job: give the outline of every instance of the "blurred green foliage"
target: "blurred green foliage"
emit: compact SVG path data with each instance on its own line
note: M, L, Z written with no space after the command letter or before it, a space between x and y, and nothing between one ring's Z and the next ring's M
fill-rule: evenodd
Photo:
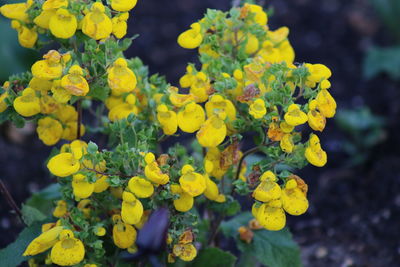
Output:
M346 133L348 138L343 143L343 150L350 155L348 165L353 166L365 163L367 159L371 156L372 148L383 141L385 140L386 134L384 128L386 123L384 118L372 114L368 106L351 110L341 109L337 114L335 118L336 125Z
M16 31L10 27L10 21L1 16L0 19L0 31L1 35L0 50L0 66L2 66L0 69L0 81L1 83L7 80L9 76L13 74L23 72L29 70L34 61L39 58L38 53L34 50L21 47L18 43L18 36ZM6 2L4 1L0 1L0 5Z
M363 66L363 70L364 76L368 79L372 78L381 73L387 74L391 79L398 80L400 79L400 22L399 18L400 14L400 0L370 0L371 4L376 11L380 19L396 43L394 46L385 48L379 47L374 47L367 51Z

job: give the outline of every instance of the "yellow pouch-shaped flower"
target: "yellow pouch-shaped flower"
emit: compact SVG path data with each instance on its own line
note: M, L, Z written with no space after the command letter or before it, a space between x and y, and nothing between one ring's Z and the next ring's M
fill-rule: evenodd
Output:
M194 76L193 81L190 87L190 94L194 95L195 100L197 103L201 103L207 101L211 87L209 79L205 73L203 72L199 72Z
M69 74L65 75L61 80L61 86L67 91L71 94L77 96L85 96L89 91L89 87L88 83L84 77L83 76L83 72L82 68L78 65L72 65L68 72Z
M236 110L232 102L229 100L220 95L213 95L210 99L205 105L206 113L209 118L216 114L225 113L228 118L230 121L234 121L236 118Z
M178 91L179 91L178 88L172 86L168 88L169 94L169 99L171 102L175 107L182 107L195 100L195 98L193 95L189 94L179 94Z
M42 140L44 144L48 145L49 146L56 144L61 138L63 131L63 130L62 126L60 122L50 117L44 117L38 121L38 126L36 130L38 134L40 140Z
M46 94L45 94L40 97L41 112L43 114L51 114L55 112L58 108L58 104L56 100L51 96Z
M194 197L183 191L180 185L171 185L171 192L179 195L179 198L173 200L173 203L176 210L182 212L186 212L190 210L193 206L194 202Z
M202 107L199 105L193 102L191 102L184 107L184 109L179 112L177 116L178 125L181 130L188 133L192 133L198 130L204 122L205 120L205 113Z
M112 32L115 37L119 39L123 38L127 33L127 21L129 17L129 13L125 12L127 13L123 13L117 16L112 18L113 29Z
M177 119L177 115L174 111L170 111L166 105L162 104L157 107L157 119L161 125L163 130L164 134L168 135L172 135L177 131L178 123Z
M285 133L280 141L280 146L283 152L284 151L286 153L292 153L294 148L294 144L292 139L292 135L288 133L286 135Z
M4 16L10 19L13 19L25 22L28 22L29 18L28 14L26 12L33 3L33 0L29 0L24 3L22 3L6 4L0 7L0 13Z
M59 200L53 212L53 216L59 218L63 217L67 212L67 205L66 201L62 200Z
M73 232L69 230L63 230L60 234L60 240L53 247L51 251L51 259L53 263L62 266L72 266L77 264L81 262L85 255L85 249L83 244L81 240L75 238Z
M111 8L116 11L123 12L129 11L135 7L137 3L137 0L111 0Z
M243 7L244 8L248 10L252 13L254 14L254 22L262 26L264 26L266 25L268 21L268 17L266 13L264 12L262 7L258 5L246 3Z
M16 29L16 30L18 34L18 40L21 46L27 48L33 48L38 38L38 34L34 28L29 28L25 26L23 26L17 21L12 21L12 25L11 23L12 28Z
M282 197L282 204L284 209L288 214L293 215L300 215L306 212L309 206L308 200L307 199L305 195L301 190L301 189L297 187L297 183L295 179L290 179L287 183L285 189L283 190Z
M86 14L82 22L82 32L93 39L97 40L104 39L108 38L112 31L112 22L110 18L105 14L105 8L103 4L99 2L95 2L92 6L89 13Z
M324 65L320 64L305 64L305 65L309 71L310 75L307 78L307 80L311 82L318 83L326 79L328 79L330 78L332 74L329 68Z
M45 251L52 247L58 240L58 237L62 230L63 230L63 226L56 226L44 232L33 240L30 243L23 254L23 256L31 256L36 255Z
M320 141L317 135L313 134L310 137L309 144L306 149L305 152L305 156L308 162L315 166L320 167L324 166L327 162L327 153L321 148Z
M335 100L328 91L327 89L323 89L317 94L316 98L318 110L322 113L322 115L328 118L332 118L335 114L337 105Z
M92 184L87 181L85 176L81 174L74 174L73 177L72 184L73 192L76 198L80 199L84 199L90 197L94 191L94 184Z
M267 203L262 204L259 208L256 215L256 218L261 225L266 229L272 231L278 231L284 228L284 227L286 223L286 216L284 211L282 208L281 200L280 199L278 200L274 200Z
M56 14L51 17L49 23L49 28L51 32L55 37L65 39L71 38L75 33L77 28L77 21L76 17L67 10L62 8L61 8L56 11Z
M34 23L40 27L45 29L49 29L49 27L50 19L56 14L57 10L58 9L50 9L48 10L43 10L40 14L40 15L36 17L33 21Z
M139 223L143 214L143 208L142 204L132 193L128 192L123 192L122 198L123 198L121 213L122 220L126 223L130 224L134 224Z
M80 165L79 161L75 159L72 153L61 153L57 155L52 157L49 161L47 165L47 167L52 174L59 177L66 177L71 175L74 174L79 171L80 167Z
M196 135L197 139L202 146L205 147L215 147L222 143L226 136L227 132L227 128L223 120L218 117L219 116L213 115L205 121Z
M35 77L46 80L51 80L56 79L61 77L63 68L62 64L60 63L61 59L61 55L56 51L51 49L48 53L43 56L44 60L37 61L37 62L33 64L31 68L32 74Z
M193 244L189 243L187 244L178 244L174 245L173 249L173 253L174 255L179 257L181 260L186 261L192 261L197 255L197 251Z
M253 193L253 197L257 200L263 202L268 202L275 199L279 199L281 195L282 191L280 186L274 181L273 181L269 179L261 182L254 191Z
M219 190L217 184L210 179L207 173L202 176L204 176L206 183L206 188L204 192L205 197L211 200L218 202L220 202L220 199L221 201L223 197L219 192ZM222 202L224 202L223 200Z
M191 25L191 29L187 30L179 35L177 41L180 46L187 49L193 49L199 47L203 40L203 37L201 33L201 27L199 23L194 23Z
M135 176L130 179L128 183L129 190L133 193L134 193L136 197L141 198L147 198L151 196L154 192L154 188L152 184L148 181L145 179Z
M40 104L40 100L36 95L35 90L32 89L28 87L28 88L24 89L21 96L17 97L13 102L13 106L17 113L18 113L23 116L28 117L33 116L39 113L40 113L41 109Z
M205 157L205 161L204 163L206 172L207 172L212 176L218 179L221 179L224 174L226 173L227 169L221 166L220 162L221 158L221 151L216 147L212 147L208 149L208 150Z
M181 170L182 174L183 175L179 178L179 182L182 189L183 190L187 193L193 197L199 196L200 195L205 191L206 187L206 182L204 176L198 173L194 172L194 168L190 165L184 165Z
M8 96L8 93L6 92L0 95L0 113L5 111L8 107L7 102L6 104L5 100Z
M137 82L136 76L132 70L128 68L128 64L124 58L118 58L108 70L107 69L108 75L108 83L114 95L119 95L124 93L131 92L136 88Z
M43 10L60 9L58 8L64 7L68 7L68 1L70 0L47 0L43 3L42 8Z
M260 98L258 98L251 104L249 110L249 114L253 116L255 119L259 119L263 118L266 113L266 109L264 100Z
M114 215L113 220L115 224L113 227L113 238L114 244L118 247L122 249L126 249L132 246L136 240L137 233L134 227L126 223L122 222L121 217L118 215Z
M300 109L297 104L292 104L288 107L288 111L285 113L284 118L287 124L288 123L289 125L296 126L306 123L308 119L307 115L302 111Z

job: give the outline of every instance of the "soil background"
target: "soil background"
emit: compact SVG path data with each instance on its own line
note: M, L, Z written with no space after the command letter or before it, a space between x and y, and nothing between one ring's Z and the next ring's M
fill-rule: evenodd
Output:
M270 19L269 26L273 29L284 25L290 28L290 40L296 52L296 62L322 63L330 67L333 73L331 93L338 102L338 109L353 109L367 106L376 115L386 119L381 142L359 153L366 153L366 158L361 164L351 165L352 157L346 152L345 143L355 141L332 120L328 121L327 129L320 136L329 157L328 164L320 169L309 165L298 174L309 184L310 209L305 215L289 218L288 223L295 238L301 246L304 266L400 266L400 117L400 84L383 75L368 81L362 77L362 64L366 51L374 45L390 45L392 41L367 0L268 0L267 5L274 8L274 14ZM232 1L226 0L139 0L137 6L131 13L129 35L140 34L126 54L127 57L138 56L149 66L151 72L165 75L170 83L177 84L180 76L184 74L187 62L196 62L196 52L180 48L176 42L177 36L195 20L201 18L207 8L228 10ZM51 181L43 163L51 150L40 143L30 127L18 131L8 125L3 125L1 129L0 146L0 175L18 204L22 203L34 192L48 185ZM4 247L15 239L22 227L16 220L4 199L0 195L0 248Z

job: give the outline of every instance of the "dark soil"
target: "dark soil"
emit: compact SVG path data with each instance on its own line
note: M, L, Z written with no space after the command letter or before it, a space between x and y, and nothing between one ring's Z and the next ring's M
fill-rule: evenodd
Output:
M275 15L269 19L272 30L284 24L291 29L290 39L295 50L297 62L324 63L333 70L331 93L337 100L339 109L369 106L373 113L386 118L385 141L370 149L370 155L364 163L348 168L351 159L344 151L343 144L349 137L339 129L333 120L329 120L327 130L320 136L331 161L323 168L307 167L298 174L309 184L310 209L306 215L289 218L288 223L302 250L304 266L400 266L400 152L399 122L400 114L400 85L383 76L367 81L362 76L362 63L366 50L373 45L388 45L392 42L366 0L276 0L267 2L274 7ZM180 0L159 1L141 0L132 13L130 34L140 33L140 37L134 41L133 48L129 50L127 56L140 56L153 73L158 72L165 75L170 83L176 83L185 70L186 62L195 62L195 51L181 49L176 43L177 35L187 28L193 20L200 18L207 8L229 9L229 0L212 1ZM24 135L16 139L14 130L3 126L3 133L9 138L0 138L0 176L5 182L18 203L22 203L31 193L51 182L43 163L49 152L34 136ZM1 198L0 210L1 248L14 240L21 228L4 200Z

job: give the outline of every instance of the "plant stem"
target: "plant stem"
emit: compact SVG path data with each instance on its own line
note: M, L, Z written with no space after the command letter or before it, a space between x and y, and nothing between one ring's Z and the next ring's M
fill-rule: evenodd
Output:
M0 181L0 191L1 193L5 198L7 202L10 206L15 212L18 216L23 223L22 217L22 215L21 211L16 203L5 185L1 179Z
M208 245L211 245L214 241L215 237L217 236L218 230L223 218L221 215L218 215L218 216L215 221L212 221L211 232L208 241Z

